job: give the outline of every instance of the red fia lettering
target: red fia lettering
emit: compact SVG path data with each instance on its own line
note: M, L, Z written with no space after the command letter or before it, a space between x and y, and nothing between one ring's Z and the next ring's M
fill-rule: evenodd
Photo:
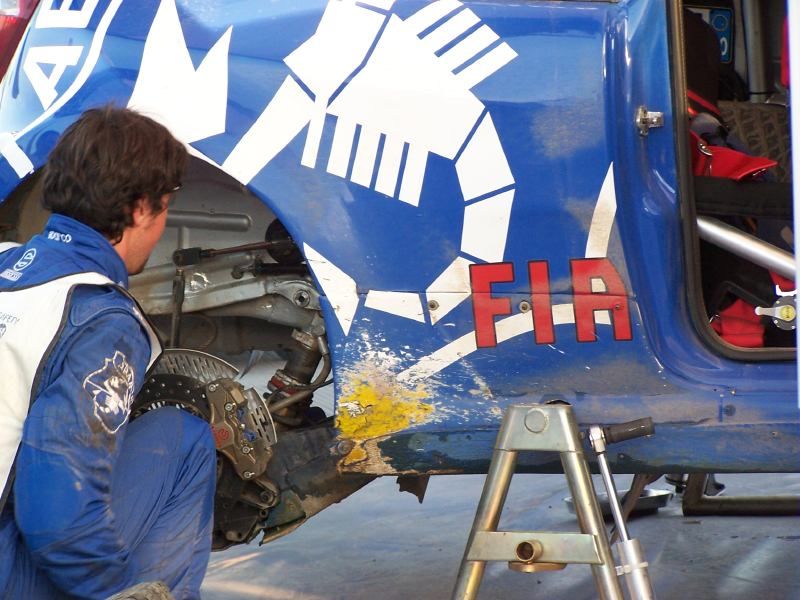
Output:
M614 340L627 341L633 339L627 291L621 277L609 258L587 258L570 260L573 291L573 307L577 339L580 343L597 341L595 311L609 311L613 328ZM506 297L496 297L491 294L492 285L498 283L509 283L514 281L513 265L509 263L471 264L470 270L476 342L478 348L496 347L497 343L495 317L512 314L511 300ZM555 340L548 261L530 261L528 265L535 343L540 344L553 344Z

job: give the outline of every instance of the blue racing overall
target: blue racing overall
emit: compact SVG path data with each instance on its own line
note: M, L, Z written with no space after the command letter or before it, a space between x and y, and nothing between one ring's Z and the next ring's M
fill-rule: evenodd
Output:
M105 598L138 582L163 580L178 598L197 598L210 553L215 479L215 448L207 423L175 408L160 408L129 423L130 406L161 346L134 301L121 288L128 286L125 264L108 241L100 233L70 218L54 214L43 232L24 246L0 249L0 420L0 487L7 497L0 518L0 599Z

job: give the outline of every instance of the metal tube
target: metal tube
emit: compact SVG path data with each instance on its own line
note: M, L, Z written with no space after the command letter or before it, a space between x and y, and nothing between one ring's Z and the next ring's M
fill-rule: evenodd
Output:
M617 530L622 541L627 541L630 539L628 533L619 503L615 483L611 474L605 452L597 452L598 465L607 491L609 504L616 526Z
M693 473L688 476L682 502L682 511L685 516L704 516L715 515L738 516L791 516L800 515L800 496L709 496L704 493L709 475L702 473Z
M620 568L625 579L630 598L634 600L654 600L655 598L647 567L648 567L643 550L637 539L624 540L615 544L620 558Z
M765 43L762 10L763 0L742 0L742 5L745 34L748 88L751 102L762 102L768 97L771 87L767 79Z
M170 330L170 339L169 344L171 348L177 348L180 344L180 337L183 307L185 292L185 276L183 268L177 268L173 280L173 288L172 292L173 306Z
M485 561L467 561L467 554L472 545L476 532L481 531L492 531L496 530L516 463L517 451L494 449L491 465L484 486L466 548L464 557L461 564L452 596L453 600L472 600L476 599L485 568Z
M700 237L705 240L719 247L789 279L795 279L795 260L793 255L716 219L698 216L697 223Z
M597 542L599 556L603 564L599 565L590 565L601 600L623 600L623 595L616 573L607 535L586 462L582 450L574 452L564 452L560 454L562 463L574 502L576 514L582 532L594 535Z
M167 227L187 227L193 229L206 229L218 231L228 231L245 232L249 231L252 224L252 220L249 215L237 213L216 213L176 209L171 209L167 216Z

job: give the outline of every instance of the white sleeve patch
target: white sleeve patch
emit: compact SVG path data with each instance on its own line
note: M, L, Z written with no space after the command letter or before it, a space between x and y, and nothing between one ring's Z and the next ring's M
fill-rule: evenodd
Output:
M129 415L133 399L134 387L134 370L128 362L126 356L117 350L112 358L106 358L102 367L88 375L83 382L83 387L94 403L94 413L108 433L115 433L126 421Z

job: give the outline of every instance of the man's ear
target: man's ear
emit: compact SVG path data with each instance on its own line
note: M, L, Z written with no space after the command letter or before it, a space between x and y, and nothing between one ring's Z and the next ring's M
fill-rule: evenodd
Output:
M145 219L152 211L144 195L135 201L132 208L131 213L132 224L134 227L143 223Z

